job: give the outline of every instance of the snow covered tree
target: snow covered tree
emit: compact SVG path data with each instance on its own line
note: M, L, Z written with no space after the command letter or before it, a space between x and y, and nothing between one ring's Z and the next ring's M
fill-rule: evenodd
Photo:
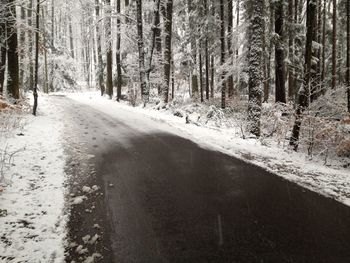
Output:
M251 0L246 2L246 8L248 24L248 29L247 36L249 45L248 50L248 60L249 90L248 115L249 127L249 131L256 136L259 137L261 133L260 126L262 95L262 51L263 43L264 21L264 17L261 15L264 14L264 0Z

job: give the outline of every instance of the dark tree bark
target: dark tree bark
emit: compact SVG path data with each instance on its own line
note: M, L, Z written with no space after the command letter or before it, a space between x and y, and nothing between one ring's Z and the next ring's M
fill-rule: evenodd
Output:
M35 117L37 113L38 101L38 79L39 59L39 36L40 22L39 17L40 19L40 4L39 0L37 0L36 9L36 23L35 42L35 67L34 86L33 92L34 100L33 110L33 114Z
M290 141L290 145L293 146L294 150L297 151L299 143L300 131L301 126L302 122L302 115L304 111L308 106L308 102L310 93L310 85L312 61L312 44L314 37L315 31L314 33L315 28L316 10L316 6L313 0L307 0L307 11L306 15L307 17L306 25L307 29L306 36L305 61L304 68L304 76L303 87L299 90L297 106L295 121L293 128L292 135Z
M289 39L288 44L289 52L288 50L289 56L290 64L288 68L288 97L289 101L294 101L295 87L295 82L294 77L295 79L294 64L294 55L295 57L294 48L294 33L296 20L295 22L294 17L295 19L294 12L294 0L288 0L288 16L289 28L288 33L289 31Z
M210 61L209 52L209 46L208 41L209 43L208 36L209 32L208 27L208 25L206 25L205 30L206 34L205 39L205 71L206 89L206 100L209 100L209 88L210 90L209 83L209 59ZM205 7L204 5L205 12L205 16L208 20L208 0L206 0L204 1Z
M333 0L333 14L332 21L333 25L332 36L332 89L335 89L337 84L337 0Z
M33 37L31 32L28 32L28 38L29 48L28 52L29 62L29 89L32 90L34 89L34 72L33 53ZM33 0L30 0L29 3L27 12L28 26L30 28L32 27L33 23L33 11L32 13L33 7Z
M112 65L113 61L112 56L112 39L111 26L112 28L111 21L111 4L110 0L105 0L106 2L107 7L106 12L106 27L107 47L107 57L106 61L107 65L107 79L106 83L107 93L110 99L112 99L113 95L113 86Z
M275 46L275 53L276 67L275 72L276 76L275 83L275 102L286 103L285 77L285 68L284 61L285 57L283 44L284 34L284 14L283 1L279 0L276 4L275 13L275 32L278 36L277 42Z
M188 0L188 6L189 20L190 26L189 24L190 32L190 37L191 55L192 59L191 64L191 78L192 96L197 99L199 90L198 89L198 84L197 63L197 50L196 35L195 31L197 30L193 13L195 10L195 6L193 2L193 0Z
M54 47L55 31L55 0L51 0L51 46Z
M228 0L228 31L227 42L227 46L229 57L229 61L232 61L233 59L233 52L232 44L233 24L233 0ZM233 76L234 75L230 74L227 81L228 95L229 97L233 97L234 93L234 89Z
M347 16L347 51L346 60L347 60L346 65L347 67L346 72L346 76L347 94L347 101L348 111L350 114L350 0L347 0L346 4Z
M101 92L101 96L103 96L105 92L104 78L103 76L104 70L104 66L102 53L101 42L101 30L100 23L97 22L96 27L96 33L97 49L98 67L97 76L98 82L98 86ZM100 5L99 0L95 0L95 9L96 19L98 20L100 16Z
M155 0L154 16L153 20L152 35L151 45L149 58L147 72L147 79L149 82L150 77L150 74L152 70L153 57L154 53L154 49L156 49L160 54L161 50L161 38L160 19L160 0Z
M199 45L199 71L200 87L200 94L201 102L204 102L204 97L203 80L203 68L202 51L202 44L200 39L199 42L200 40Z
M144 51L143 32L143 28L142 7L142 0L138 0L136 1L137 11L137 23L138 41L139 61L140 82L141 92L142 98L144 105L145 106L149 101L149 91L147 87L145 75L145 64Z
M8 74L7 89L8 93L11 97L15 99L19 99L19 63L18 48L18 44L16 22L16 4L14 0L10 0L9 3L8 11L10 15L8 19L7 25L8 47L7 53L8 59Z
M70 53L72 58L74 59L75 55L74 54L74 44L73 35L72 22L72 18L70 13L68 14L69 24L69 32L70 48Z
M7 55L6 48L6 24L5 20L2 20L0 24L0 38L1 36L0 45L0 95L2 95L4 91L5 70L6 68L6 59Z
M167 0L166 7L166 15L164 23L165 44L164 47L164 86L162 90L162 95L164 103L168 103L169 99L169 95L170 73L171 68L172 46L172 29L173 7L173 0Z
M121 13L121 5L120 0L117 0L117 12L118 16L117 21L117 35L116 52L116 56L117 76L117 101L120 101L122 93L122 74L121 55L121 50L120 52L121 46L121 21L119 17L119 16Z
M226 49L225 40L226 36L225 35L225 11L224 0L220 0L220 9L221 29L220 33L221 51L221 65L222 67L225 63L226 55L225 53L226 53L225 47ZM223 71L221 75L221 108L224 109L226 108L226 81L225 83L226 74L224 70Z
M260 129L261 107L262 103L262 87L261 89L262 81L262 51L263 41L264 23L263 16L260 15L264 13L264 0L250 0L248 3L248 17L249 21L248 36L249 49L248 58L248 63L249 67L248 71L249 81L248 79L249 91L248 116L249 127L249 131L255 136L259 137L261 132Z
M321 88L323 91L324 82L325 78L326 64L326 48L325 50L326 42L326 4L327 0L323 0L323 17L322 36L322 60L321 79Z

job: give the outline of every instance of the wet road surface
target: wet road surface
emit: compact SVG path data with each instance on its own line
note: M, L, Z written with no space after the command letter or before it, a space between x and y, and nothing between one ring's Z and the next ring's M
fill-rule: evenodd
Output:
M95 165L97 181L103 189L104 197L99 216L104 219L108 240L104 242L108 247L103 253L105 258L102 262L134 263L139 262L187 262L278 263L291 262L310 263L350 263L350 208L291 183L254 166L219 152L203 149L193 142L163 130L152 120L141 121L139 117L132 119L124 116L124 110L120 110L120 117L112 117L90 107L62 97L54 101L63 108L66 115L68 133L76 134L80 141L86 143L89 153L96 156L91 160Z

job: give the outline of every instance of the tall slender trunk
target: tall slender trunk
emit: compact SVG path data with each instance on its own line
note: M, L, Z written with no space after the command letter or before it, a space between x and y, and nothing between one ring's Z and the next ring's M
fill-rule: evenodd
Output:
M97 47L98 67L97 75L98 81L98 85L101 92L101 96L103 96L105 92L105 87L103 74L104 72L104 68L102 52L101 43L101 29L100 24L101 23L97 22L96 27L96 37ZM100 17L100 5L99 0L95 0L95 9L96 19L97 21Z
M194 6L193 0L188 0L188 7L189 19L190 37L191 55L192 59L191 64L191 78L192 96L195 98L199 97L198 96L198 83L197 64L197 50L196 35L195 31L197 30L195 22L196 21L193 13L195 9L195 4Z
M147 87L145 72L145 64L144 51L143 32L143 28L142 7L142 0L136 0L137 10L137 23L138 41L139 61L140 84L142 98L144 105L145 106L149 101L149 91Z
M228 58L230 63L230 67L234 66L233 65L233 54L234 54L232 45L233 27L233 0L228 0L227 21L228 19L227 26L228 30L227 28L228 33L227 38L227 42ZM234 93L234 86L233 79L233 75L230 73L228 77L227 82L228 95L230 98L233 97Z
M333 0L333 15L332 20L333 24L332 37L332 89L335 89L337 84L337 0Z
M72 22L72 18L70 13L68 14L69 24L69 32L70 48L70 53L72 58L74 59L75 55L74 54L74 42L73 35Z
M106 11L106 27L107 47L107 54L106 58L107 68L107 78L106 83L107 93L110 99L112 99L113 95L113 86L112 65L113 61L112 56L113 52L112 51L112 36L111 29L112 31L111 11L111 2L110 0L106 0L106 6L107 4Z
M122 76L121 57L121 51L120 53L121 45L121 21L119 17L121 14L121 7L120 0L117 0L117 12L118 16L117 21L117 35L116 52L116 56L117 76L117 101L120 101L121 97L122 87Z
M51 46L54 47L55 31L55 0L51 0Z
M6 68L6 59L7 55L6 48L6 23L3 19L0 23L0 35L3 36L4 36L0 41L0 95L2 95L4 91L5 70Z
M169 97L170 72L171 67L172 47L172 30L173 8L173 0L167 0L166 7L166 15L164 23L165 44L164 47L164 86L162 90L162 95L164 103L168 103Z
M306 14L307 18L306 25L307 29L306 36L306 42L305 53L304 76L303 87L299 90L297 106L295 121L292 132L292 135L290 139L290 145L294 147L295 152L298 149L300 133L300 130L302 122L302 114L308 105L309 97L310 93L312 58L312 44L314 37L315 24L316 14L316 6L312 0L307 0L307 9Z
M203 67L202 50L202 43L200 39L199 41L199 71L200 87L200 94L201 102L204 102L204 97L203 80Z
M322 60L321 79L321 88L323 91L324 82L325 78L326 62L326 47L325 49L326 41L326 4L327 0L323 0L323 13L322 38Z
M277 102L286 103L285 79L284 50L284 12L283 4L282 0L276 1L275 17L275 32L278 37L275 47L275 54L276 66L275 73L276 77L275 82L275 101Z
M346 65L347 67L346 72L346 76L347 94L347 101L348 111L350 114L350 0L347 0L346 4L347 16L347 50L346 61L347 59Z
M153 21L152 36L150 52L149 57L147 72L147 80L149 81L151 70L152 72L152 66L154 53L154 49L156 49L160 54L161 50L161 38L160 19L160 0L155 0L154 16Z
M32 90L33 90L34 86L34 72L33 53L33 37L31 32L28 32L28 42L29 48L28 46L29 68L29 89ZM33 5L33 0L30 0L29 3L27 12L28 26L30 28L32 27L33 21L33 11L32 13Z
M225 55L225 47L226 49L225 40L225 15L224 0L220 0L220 12L221 28L220 32L221 52L221 65L222 67L225 63L226 56ZM226 81L225 83L226 73L224 69L221 75L221 108L224 109L226 108Z
M8 11L10 15L8 21L7 27L8 45L8 74L7 89L10 96L15 99L19 99L19 67L18 44L17 34L16 19L16 9L15 0L10 0L9 3Z
M289 101L294 101L295 86L295 82L294 80L295 76L294 67L294 55L295 57L294 50L294 38L295 32L294 34L296 20L295 22L294 17L294 0L289 0L288 3L288 11L289 31L289 37L288 46L289 50L288 52L290 63L289 67L288 68L288 97Z
M206 100L209 100L209 62L210 57L209 56L209 51L208 36L209 32L208 28L208 24L206 24L205 31L205 70L206 88ZM205 16L207 20L208 18L208 0L204 0L205 8Z
M249 92L248 113L249 131L255 136L259 137L261 133L260 122L261 115L262 93L262 63L261 56L262 58L263 35L264 21L262 16L260 15L264 13L264 0L249 0L250 6L248 13L249 20L248 37L248 43L250 43L248 58L248 62L250 66L248 71L249 81L248 80Z
M33 95L34 97L33 114L35 117L37 113L38 101L38 79L39 59L39 35L40 23L39 25L40 19L39 21L40 15L40 2L41 1L37 0L36 7L36 23L35 42L35 67L34 86Z

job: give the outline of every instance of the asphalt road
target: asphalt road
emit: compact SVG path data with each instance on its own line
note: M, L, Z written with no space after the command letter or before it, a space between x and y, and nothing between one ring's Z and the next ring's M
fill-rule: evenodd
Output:
M82 105L63 97L58 97L54 101L63 108L67 117L65 121L68 134L76 134L75 140L85 143L88 153L96 155L91 161L95 164L96 173L94 182L101 186L104 194L92 221L100 220L105 228L102 262L135 263L182 262L281 263L350 263L350 208L291 183L250 164L218 152L202 148L191 141L158 128L152 129L152 125L159 127L153 120L126 119L120 110L120 118L113 118L86 105ZM86 222L88 216L78 211L70 224L75 237Z

